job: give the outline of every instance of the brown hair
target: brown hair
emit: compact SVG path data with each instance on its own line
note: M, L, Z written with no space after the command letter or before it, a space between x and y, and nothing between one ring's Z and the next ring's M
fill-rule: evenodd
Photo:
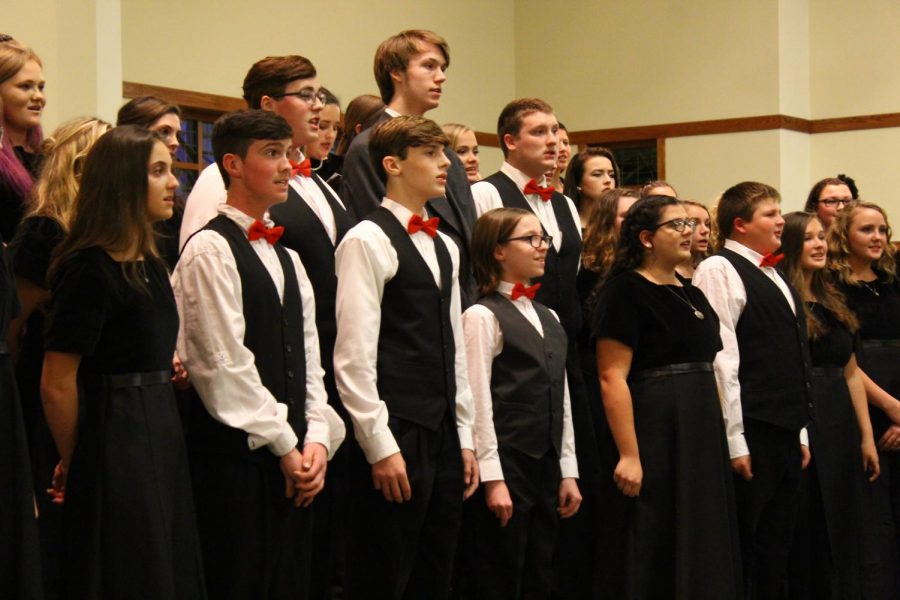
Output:
M585 165L590 158L597 157L603 157L608 159L612 165L615 177L615 187L620 187L620 171L612 151L607 148L599 146L589 146L582 149L571 158L567 168L563 187L568 195L573 201L580 213L583 203L588 200L583 196L580 188L585 172Z
M818 201L824 188L829 185L835 185L847 187L849 188L848 183L838 178L825 178L816 183L812 188L809 193L804 209L807 212L816 212L818 207Z
M391 76L394 71L405 71L411 59L418 54L423 53L423 44L434 44L441 52L448 68L450 63L449 47L445 39L432 31L420 29L412 29L403 31L383 41L376 50L374 61L374 75L383 103L388 104L394 96L394 84Z
M282 94L289 83L296 80L316 77L316 70L312 63L307 58L297 55L287 55L289 56L267 57L255 63L246 74L243 84L243 96L250 109L259 109L263 96L273 97Z
M521 129L523 119L527 116L533 113L538 112L553 114L553 110L551 106L543 100L536 98L521 98L510 102L504 107L499 116L497 128L499 143L504 157L508 157L508 149L504 140L505 135L509 134L514 137L518 136Z
M382 182L386 182L387 176L382 160L387 156L395 156L402 160L406 158L408 147L419 147L432 144L448 145L447 137L435 122L424 117L408 116L400 116L384 121L376 126L369 140L369 151L371 162Z
M79 250L97 245L109 252L125 252L136 247L136 255L121 264L124 275L129 284L136 289L147 292L147 287L139 272L140 264L138 258L159 260L152 225L147 218L148 164L154 144L163 144L161 137L147 129L133 125L127 125L111 129L96 141L86 158L79 191L70 222L69 233L59 247L51 267L51 276L67 258Z
M879 212L884 218L887 229L887 241L882 256L871 266L876 270L884 274L889 282L893 281L896 276L895 248L891 242L892 233L886 211L876 204L860 200L854 205L836 213L827 234L828 246L828 267L836 276L842 282L849 285L860 285L851 276L852 272L849 262L850 251L849 238L849 231L854 218L858 212L864 209L870 209Z
M133 124L149 129L157 120L168 114L174 114L180 117L181 113L179 106L153 96L142 96L133 99L122 106L118 112L116 124L121 125Z
M780 203L781 197L779 193L774 187L758 182L742 182L726 190L722 195L716 207L716 222L718 229L718 247L724 247L724 241L732 236L735 219L740 218L746 221L750 221L758 204L767 199L773 199Z
M503 271L502 265L495 259L494 254L496 247L510 237L521 219L533 213L519 208L497 208L485 212L477 221L474 228L471 244L471 260L474 277L477 287L477 297L483 297L495 292L502 277Z
M808 279L814 299L834 314L852 333L859 329L859 322L855 315L848 309L843 295L829 279L824 268L808 273L802 269L801 262L807 226L814 220L818 221L818 217L813 213L805 212L793 212L784 216L785 223L781 240L782 244L779 251L785 256L778 266L798 292L804 290ZM819 339L829 331L824 324L808 309L804 301L803 308L806 317L808 336L813 340Z
M640 197L643 198L660 194L654 192L654 190L658 188L667 187L674 191L677 197L678 192L671 184L664 180L652 180L643 185L640 190Z
M614 188L601 194L599 201L592 205L586 220L582 256L582 265L585 269L604 274L609 270L615 257L615 249L618 237L615 227L618 210L619 200L624 197L638 199L639 195L635 191L623 188Z
M224 166L224 155L229 154L234 154L245 160L249 148L255 140L274 140L279 141L291 138L291 128L285 119L273 112L261 110L245 110L226 113L217 119L213 126L211 140L214 157L226 189L230 187L230 178Z
M335 153L342 156L346 154L353 140L358 134L355 127L360 126L360 132L369 127L376 116L380 114L385 105L377 95L366 94L355 97L348 105L343 117L343 131Z

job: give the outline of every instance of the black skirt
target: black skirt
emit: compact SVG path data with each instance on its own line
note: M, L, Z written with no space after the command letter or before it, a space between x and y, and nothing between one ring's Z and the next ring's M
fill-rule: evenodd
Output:
M639 496L633 499L627 526L626 581L627 597L633 599L666 598L688 600L724 600L742 597L741 559L732 475L721 409L714 376L711 370L706 372L694 372L653 377L630 383L636 431L643 474L643 481Z
M80 420L79 437L68 475L65 505L62 585L64 597L93 598L201 599L206 597L183 431L168 374L160 372L109 376L100 387L97 401L82 403L85 412Z

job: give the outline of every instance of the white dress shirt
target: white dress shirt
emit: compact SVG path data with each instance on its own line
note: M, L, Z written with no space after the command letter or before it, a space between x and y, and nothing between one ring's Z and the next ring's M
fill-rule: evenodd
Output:
M287 420L288 406L278 401L261 382L253 354L243 343L245 328L242 300L242 283L233 254L226 239L214 231L202 231L193 236L184 249L172 277L172 284L178 307L180 322L177 350L205 407L216 420L247 432L250 450L266 446L276 455L282 456L298 445L298 438ZM312 287L297 254L287 248L297 276L303 309L303 328L306 365L306 391L305 414L308 427L304 443L317 442L326 447L330 459L346 435L343 422L327 401L320 358ZM284 293L284 274L275 250L264 238L249 243L271 276L283 303ZM246 231L256 219L224 203L218 210Z
M543 200L539 194L523 194L523 197L539 220L546 232L553 237L553 245L558 251L562 246L562 234L551 202ZM495 186L486 181L480 181L472 185L472 191L477 213L479 217L487 211L504 206L500 193ZM523 190L531 178L505 161L501 167L500 171L510 177L519 190ZM581 236L582 224L576 207L571 199L566 196L566 201L569 208L579 236ZM546 178L542 177L538 184L543 186L547 185Z
M322 190L311 177L307 177L297 174L290 179L290 185L306 203L319 219L331 240L333 245L336 241L336 224L333 211ZM330 186L323 182L323 183L340 205L344 206L342 201ZM299 162L305 158L301 152Z
M223 179L216 163L212 163L201 172L192 189L186 201L179 238L179 250L183 250L184 246L191 235L203 228L210 220L217 216L219 205L225 203L227 194Z
M388 407L379 396L377 388L377 355L381 316L381 304L385 284L396 275L399 265L397 253L384 231L373 222L364 219L346 234L336 251L336 269L338 280L336 303L337 331L334 358L336 382L342 401L353 421L356 438L371 464L400 451L388 425ZM474 422L474 410L467 375L458 282L459 250L450 238L439 232L452 261L450 317L455 344L456 420L461 448L474 449L472 430ZM440 287L440 273L433 239L421 230L409 237L433 274L436 284ZM392 213L405 228L413 213L400 204L385 198L381 205Z
M493 403L490 385L493 361L503 351L503 334L495 314L486 306L475 304L463 313L462 319L467 357L469 382L474 400L475 412L475 444L481 481L504 480L498 450L498 442L493 420ZM564 385L562 445L560 458L561 478L578 478L578 472L568 383L565 375ZM539 317L530 299L522 296L511 302L543 338L544 334ZM509 299L514 284L499 282L498 291Z
M744 430L739 377L740 358L736 330L739 319L747 302L747 295L742 279L729 260L721 256L711 256L700 263L692 278L692 285L703 291L710 304L717 314L720 322L720 334L723 346L714 360L714 369L723 405L723 415L731 459L750 454L744 435ZM731 239L726 239L724 247L751 261L778 286L796 316L797 309L788 285L772 266L760 266L763 255ZM801 443L808 446L807 433L805 427L800 434Z

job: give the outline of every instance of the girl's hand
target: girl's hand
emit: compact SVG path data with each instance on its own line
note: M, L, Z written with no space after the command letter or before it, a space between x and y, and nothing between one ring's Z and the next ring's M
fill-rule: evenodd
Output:
M861 447L861 452L863 460L863 467L865 472L869 474L869 483L874 481L880 476L880 466L878 454L873 440L870 435L868 440L862 442Z
M639 457L621 457L615 469L613 477L618 489L627 496L632 497L638 496L640 491L643 475L642 468Z
M65 491L67 475L66 469L61 460L54 469L51 481L51 487L45 491L50 495L54 504L63 505L65 498Z

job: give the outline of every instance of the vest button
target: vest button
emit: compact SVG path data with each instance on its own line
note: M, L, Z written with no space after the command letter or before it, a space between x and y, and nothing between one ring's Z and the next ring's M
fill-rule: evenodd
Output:
M289 379L294 377L294 373L292 370L288 370L286 373L286 374Z
M288 321L287 319L283 319L282 324L283 322L283 326L288 327L289 325Z
M287 397L286 399L286 403L289 407L293 407L294 405L294 401L293 397Z
M287 344L285 348L286 352L288 353L292 352L292 348L290 344Z

